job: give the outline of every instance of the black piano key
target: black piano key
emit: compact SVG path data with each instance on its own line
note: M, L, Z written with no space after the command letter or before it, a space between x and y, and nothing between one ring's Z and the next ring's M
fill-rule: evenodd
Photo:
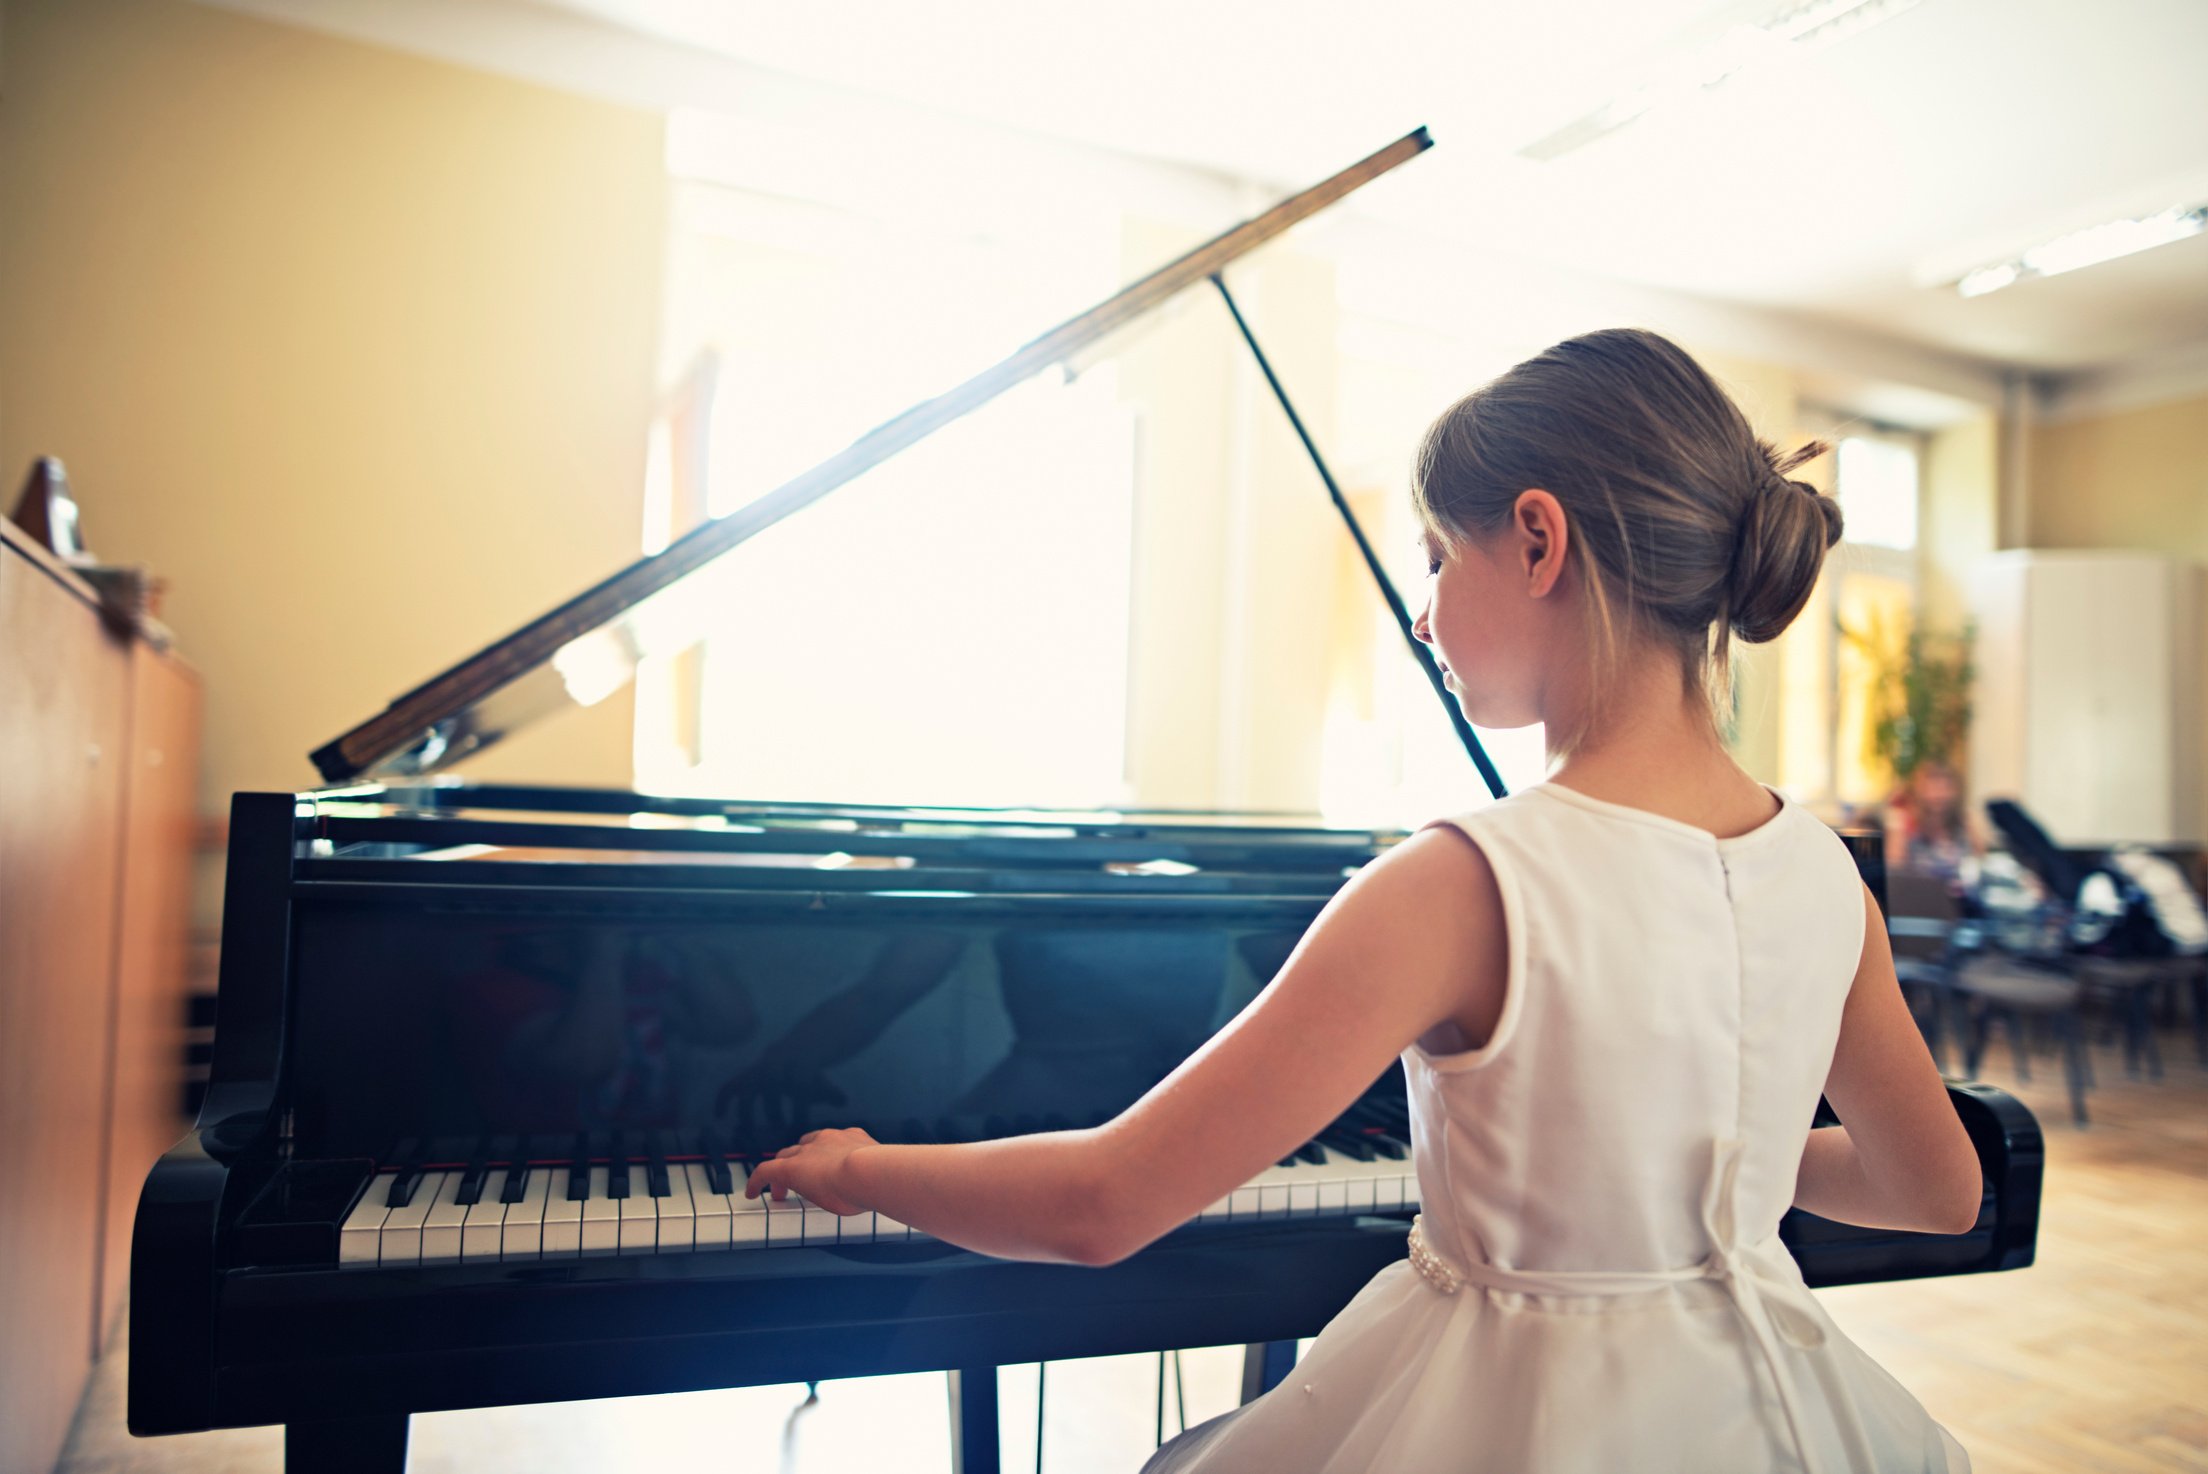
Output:
M509 1167L499 1200L504 1204L513 1204L522 1201L526 1194L531 1169L529 1163L531 1142L524 1136L513 1144L509 1158Z
M626 1200L630 1195L629 1164L627 1144L622 1134L617 1132L613 1134L608 1155L608 1196L615 1200Z
M646 1187L649 1197L664 1198L672 1196L667 1165L659 1136L655 1133L647 1141Z
M1344 1131L1330 1131L1321 1135L1320 1141L1327 1147L1355 1160L1368 1162L1375 1160L1376 1154L1363 1138L1355 1133Z
M406 1206L410 1202L421 1181L422 1144L418 1138L407 1138L394 1149L387 1161L398 1170L386 1193L386 1206L394 1208Z
M487 1137L469 1153L455 1196L455 1203L462 1206L473 1206L479 1202L489 1169L490 1143Z
M566 1195L567 1200L581 1202L589 1199L591 1169L590 1164L590 1150L587 1138L579 1132L574 1140L568 1168Z
M1391 1160L1405 1160L1409 1155L1409 1150L1406 1144L1382 1132L1369 1131L1365 1138L1379 1157Z
M1307 1142L1297 1149L1293 1155L1298 1159L1310 1165L1324 1165L1326 1159L1323 1148L1315 1141Z
M728 1196L734 1192L733 1179L726 1159L721 1150L719 1139L715 1133L707 1132L701 1135L700 1146L709 1187L713 1192Z

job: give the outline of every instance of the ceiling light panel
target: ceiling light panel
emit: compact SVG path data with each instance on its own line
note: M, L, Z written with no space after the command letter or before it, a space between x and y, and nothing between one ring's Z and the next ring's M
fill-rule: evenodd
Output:
M2052 238L2023 251L2018 257L1967 272L1952 285L1965 298L1982 296L2031 278L2052 276L2113 260L2200 234L2208 225L2208 203L2185 207L2173 207L2148 216L2110 221Z
M1819 50L1915 7L1922 0L1808 0L1784 6L1759 23L1732 26L1720 35L1679 52L1652 67L1648 80L1520 149L1520 156L1544 163L1575 151L1659 108L1711 90L1758 65Z

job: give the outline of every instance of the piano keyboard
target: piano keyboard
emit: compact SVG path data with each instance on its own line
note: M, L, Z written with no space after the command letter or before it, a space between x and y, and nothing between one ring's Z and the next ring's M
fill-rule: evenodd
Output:
M820 1247L929 1239L927 1235L876 1212L841 1217L791 1194L785 1201L744 1197L741 1167L658 1161L588 1166L483 1167L380 1171L340 1226L339 1267L357 1269L573 1259L757 1248ZM1246 1183L1198 1215L1199 1224L1235 1224L1368 1213L1402 1214L1419 1208L1417 1181L1408 1157L1361 1156L1314 1144Z

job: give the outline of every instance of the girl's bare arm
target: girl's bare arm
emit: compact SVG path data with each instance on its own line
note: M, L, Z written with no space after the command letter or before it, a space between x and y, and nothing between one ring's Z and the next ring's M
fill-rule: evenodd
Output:
M1865 1226L1951 1233L1966 1232L1975 1222L1982 1195L1981 1167L1898 986L1883 917L1866 889L1866 935L1859 969L1850 990L1825 1094L1844 1125L1811 1131L1798 1176L1794 1204L1820 1216Z
M875 1210L952 1243L997 1256L1104 1264L1125 1257L1190 1218L1309 1139L1349 1105L1414 1040L1442 1019L1494 1019L1505 983L1506 951L1500 896L1485 857L1457 831L1433 830L1416 835L1364 869L1330 903L1271 984L1230 1024L1118 1118L1098 1128L958 1146L881 1145L857 1131L816 1132L753 1175L748 1192L793 1190L835 1211Z

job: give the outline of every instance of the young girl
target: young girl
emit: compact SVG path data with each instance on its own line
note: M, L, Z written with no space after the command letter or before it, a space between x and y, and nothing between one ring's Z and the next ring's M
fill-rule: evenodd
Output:
M1731 641L1775 638L1803 607L1841 523L1837 505L1786 473L1817 448L1779 457L1685 352L1646 331L1603 331L1557 345L1456 404L1427 433L1413 487L1433 566L1418 636L1434 647L1467 717L1490 727L1545 723L1556 764L1550 782L1415 835L1363 870L1331 903L1260 998L1170 1076L1105 1127L962 1146L880 1146L859 1130L816 1131L755 1172L747 1191L795 1192L838 1213L875 1209L953 1243L993 1255L1105 1265L1135 1252L1313 1137L1399 1055L1407 1075L1423 1209L1406 1261L1377 1274L1276 1391L1172 1441L1149 1466L1154 1471L1805 1471L1967 1470L1962 1449L1824 1315L1775 1233L1789 1204L1855 1224L1958 1233L1978 1211L1979 1167L1897 988L1882 921L1839 840L1811 815L1749 779L1727 754L1712 716ZM1809 1129L1820 1091L1846 1126Z

